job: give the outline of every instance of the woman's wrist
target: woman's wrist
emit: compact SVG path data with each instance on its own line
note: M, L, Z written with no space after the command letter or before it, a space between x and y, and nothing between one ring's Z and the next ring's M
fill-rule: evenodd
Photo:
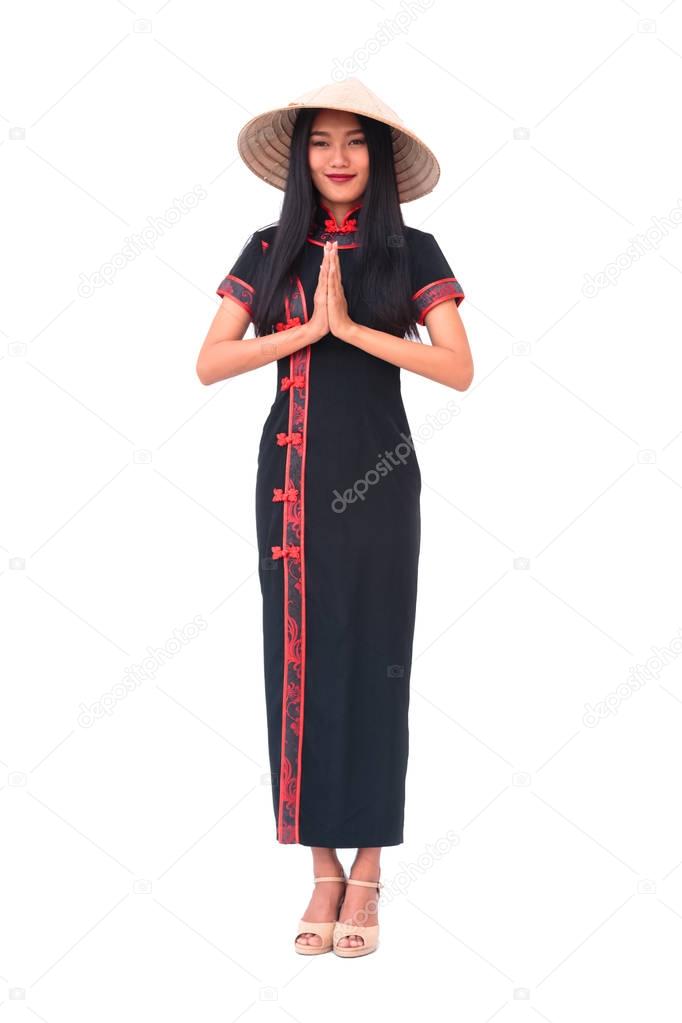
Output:
M304 334L308 343L314 343L320 340L325 334L320 333L319 329L315 325L314 321L307 321L302 325L302 329L305 333Z
M346 324L340 329L337 335L339 339L348 343L354 344L356 340L359 325L355 322L349 319Z

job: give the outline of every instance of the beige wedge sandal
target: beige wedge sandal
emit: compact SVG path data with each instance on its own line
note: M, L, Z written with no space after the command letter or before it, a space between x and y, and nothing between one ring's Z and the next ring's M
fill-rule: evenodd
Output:
M300 919L295 940L295 951L304 955L316 955L331 951L333 946L333 933L337 920L321 922L309 921ZM297 939L304 933L312 933L320 936L321 944L302 944ZM315 882L333 881L347 883L348 880L345 873L341 875L320 877L313 878ZM337 917L344 897L343 893L337 907Z
M333 928L332 941L335 954L342 957L356 957L365 955L375 951L378 947L379 925L367 926L362 926L337 921ZM371 882L347 878L347 884L353 884L372 888L376 888L378 897L383 886L379 881ZM339 946L338 943L341 938L354 935L362 938L364 944L357 946Z

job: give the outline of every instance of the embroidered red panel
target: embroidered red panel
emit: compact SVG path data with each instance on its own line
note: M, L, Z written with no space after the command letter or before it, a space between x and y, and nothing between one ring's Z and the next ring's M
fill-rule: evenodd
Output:
M306 652L304 509L309 371L311 346L308 345L291 354L289 373L280 383L280 390L289 392L288 432L276 434L275 443L287 446L285 477L282 488L274 488L272 502L281 502L283 513L282 544L272 547L272 558L283 558L284 663L282 706L282 735L279 780L279 803L277 825L277 841L287 844L300 842L299 830L302 750L304 717ZM308 320L304 291L298 277L295 288L285 301L286 320L277 325L277 330L288 329Z

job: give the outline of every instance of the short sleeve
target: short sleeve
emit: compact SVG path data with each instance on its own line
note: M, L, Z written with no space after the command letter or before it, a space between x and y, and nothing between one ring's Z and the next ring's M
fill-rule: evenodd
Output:
M217 295L222 297L229 296L248 312L252 312L255 289L255 278L262 252L262 244L258 233L254 232L246 242L232 267L224 277L216 291Z
M412 301L415 318L420 325L424 325L426 314L436 305L447 300L454 299L458 307L463 300L464 293L435 237L427 232L419 232L410 243L410 257L412 280Z

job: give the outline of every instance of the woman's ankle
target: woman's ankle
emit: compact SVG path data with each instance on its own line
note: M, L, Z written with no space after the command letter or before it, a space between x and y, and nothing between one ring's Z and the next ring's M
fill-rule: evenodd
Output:
M379 877L381 856L382 849L380 847L372 848L359 848L351 866L351 873L361 879L360 874L369 875L369 879L374 879Z
M349 876L354 879L368 881L376 881L380 880L381 868L379 863L376 859L362 858L355 861L351 867Z
M343 876L345 873L343 866L338 857L335 849L328 849L316 848L313 854L313 867L315 876L332 876L336 875Z

